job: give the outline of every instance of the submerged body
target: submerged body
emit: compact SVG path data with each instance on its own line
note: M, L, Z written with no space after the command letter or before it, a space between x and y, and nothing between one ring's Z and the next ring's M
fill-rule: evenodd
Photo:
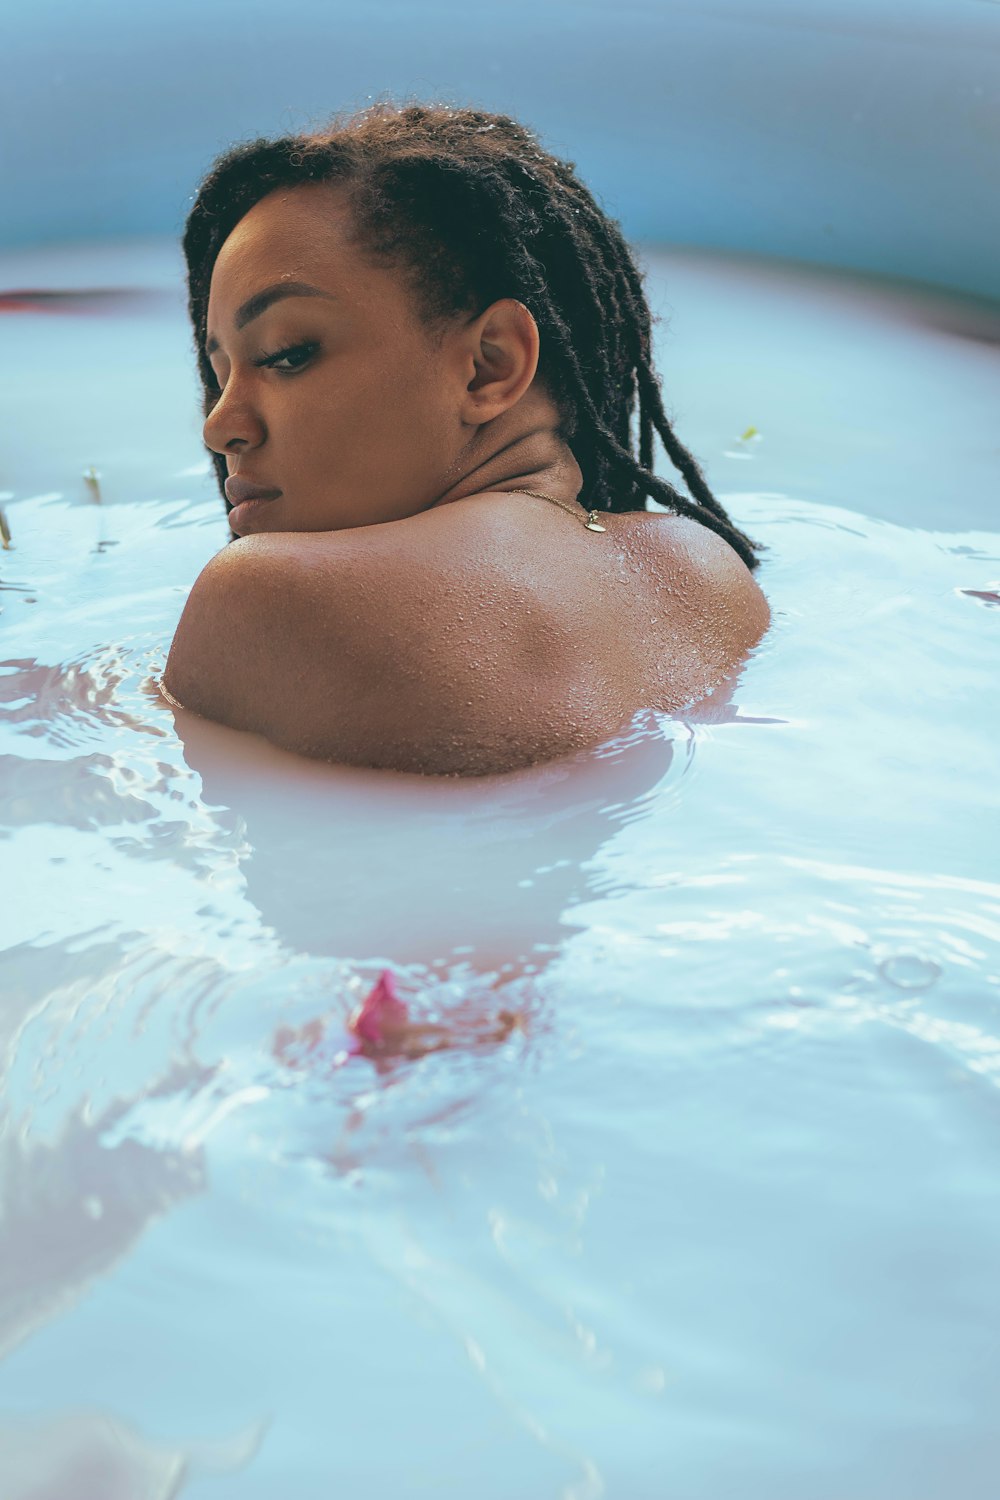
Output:
M601 516L604 533L587 530L583 508L548 505L538 496L515 492L476 495L402 520L332 532L262 533L242 538L214 558L195 584L174 642L163 681L170 695L190 709L233 727L259 732L283 748L334 761L435 774L486 774L558 757L611 736L644 707L674 712L704 697L729 676L768 628L769 608L750 571L723 540L687 518L639 512Z

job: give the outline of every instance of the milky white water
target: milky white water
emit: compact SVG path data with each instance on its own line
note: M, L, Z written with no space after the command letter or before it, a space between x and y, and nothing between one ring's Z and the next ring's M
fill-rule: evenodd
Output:
M0 478L13 548L0 553L3 1123L0 1151L0 1468L3 1496L328 1500L327 1496L668 1500L993 1500L1000 1460L1000 871L998 867L1000 310L963 297L758 261L648 253L667 408L740 524L768 545L759 573L774 622L727 695L678 719L648 715L598 752L491 782L430 781L311 764L164 706L153 686L188 587L228 534L203 450L175 250L151 242L0 259L0 286L150 286L157 295L75 312L2 317L9 425ZM331 1067L341 1022L385 963L417 1014L449 1024L456 1046L415 1061ZM275 1030L326 1017L329 1041L297 1067L274 1055ZM521 1016L504 1040L490 1039L501 1007Z

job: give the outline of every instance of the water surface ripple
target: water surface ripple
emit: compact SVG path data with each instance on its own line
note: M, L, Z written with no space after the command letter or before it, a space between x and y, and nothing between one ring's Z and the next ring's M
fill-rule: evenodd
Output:
M807 400L770 426L766 369L760 384L714 386L720 432L700 428L713 480L742 525L768 545L760 572L775 624L726 696L674 719L648 714L596 753L492 782L431 782L311 764L167 708L154 688L186 589L226 532L193 436L177 437L177 469L115 484L115 447L98 454L110 478L99 502L36 456L37 488L3 499L15 546L0 555L0 858L3 862L0 1370L0 1462L13 1500L86 1473L114 1473L115 1494L273 1500L273 1495L673 1500L936 1500L992 1498L1000 1465L1000 876L996 860L1000 535L940 500L933 528L884 513L885 428L843 396L839 491L790 483L818 431ZM783 357L781 309L825 338L835 314L866 330L864 383L894 385L904 428L908 370L941 356L963 375L941 427L957 432L997 353L868 290L863 319L847 285L810 276L766 291L773 366ZM674 378L704 425L713 311L725 296L749 318L762 270L675 258L669 295L704 329L696 354L680 328ZM345 1018L386 964L420 1020L449 1029L453 1046L409 1059L337 1063ZM984 460L972 426L952 454L956 492ZM180 338L177 313L135 316L150 341ZM315 1048L278 1045L318 1021L324 1038ZM16 330L30 362L30 316Z

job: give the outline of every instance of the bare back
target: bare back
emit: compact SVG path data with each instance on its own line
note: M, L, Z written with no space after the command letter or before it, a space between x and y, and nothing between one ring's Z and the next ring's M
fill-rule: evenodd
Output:
M729 676L768 627L769 608L750 572L727 543L698 523L674 516L639 512L601 517L605 533L590 532L576 515L523 492L491 493L459 500L399 521L335 532L265 534L244 538L214 558L196 582L175 638L163 681L169 694L187 708L236 727L255 730L286 748L324 759L430 773L487 774L557 757L608 738L644 706L674 712L702 698Z

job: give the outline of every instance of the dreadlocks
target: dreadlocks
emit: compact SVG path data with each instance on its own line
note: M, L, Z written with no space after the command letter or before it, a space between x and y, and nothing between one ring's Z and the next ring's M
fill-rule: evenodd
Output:
M255 203L277 188L320 182L347 186L355 239L374 262L401 267L425 325L442 325L461 311L481 311L497 299L512 297L530 309L541 335L538 375L559 407L561 430L583 473L583 507L623 512L643 508L646 495L722 536L752 570L760 546L735 527L667 420L651 352L651 316L639 272L617 223L607 216L574 173L575 164L549 154L530 131L507 115L444 105L397 105L381 100L356 114L336 117L315 133L239 143L218 159L200 186L185 227L183 244L188 270L189 303L207 412L219 389L205 353L207 309L212 268L226 237ZM687 488L688 497L652 471L654 431ZM213 454L220 490L226 478L225 457Z

